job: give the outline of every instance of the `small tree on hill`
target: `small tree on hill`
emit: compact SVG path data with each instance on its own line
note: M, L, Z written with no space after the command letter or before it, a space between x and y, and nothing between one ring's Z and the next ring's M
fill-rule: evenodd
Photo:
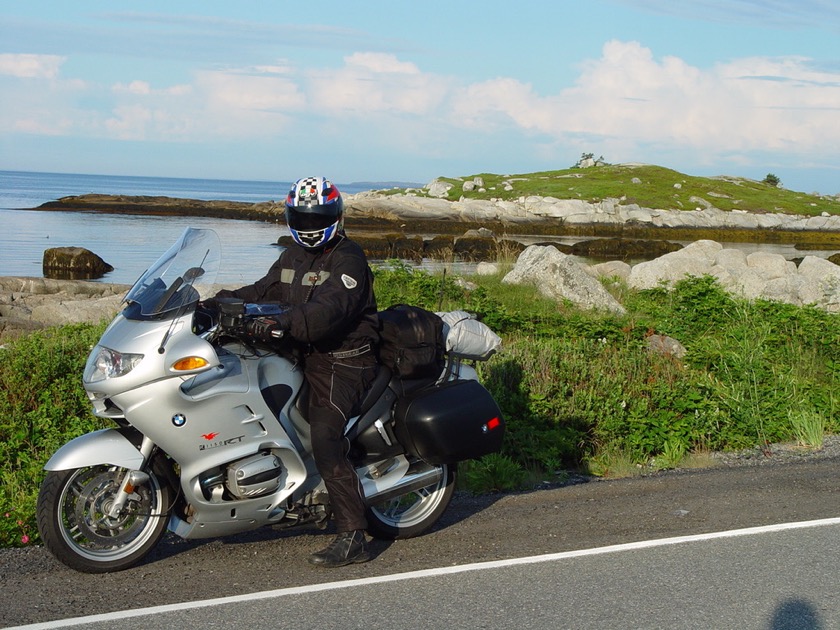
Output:
M781 183L780 179L774 173L769 173L761 182L774 187L778 187Z

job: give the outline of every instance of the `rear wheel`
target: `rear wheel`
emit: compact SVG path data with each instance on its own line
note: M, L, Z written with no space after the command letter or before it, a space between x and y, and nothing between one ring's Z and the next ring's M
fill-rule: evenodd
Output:
M456 471L454 466L440 465L435 467L441 472L437 482L418 490L414 490L397 497L371 505L367 508L368 531L373 537L388 540L411 538L426 532L439 520L451 501L455 488Z
M123 570L140 562L165 534L173 495L172 489L159 469L149 471L149 480L141 486L137 486L126 502L121 512L115 518L108 515L115 496L120 489L127 469L108 465L100 465L70 470L48 472L40 489L37 507L38 528L46 547L64 564L76 570L89 573L99 573Z

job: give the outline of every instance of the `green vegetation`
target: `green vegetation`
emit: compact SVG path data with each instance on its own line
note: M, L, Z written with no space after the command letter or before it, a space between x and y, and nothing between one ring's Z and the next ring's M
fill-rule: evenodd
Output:
M840 200L836 197L821 196L777 188L779 178L769 173L762 182L739 177L695 177L659 166L626 164L606 165L586 168L573 167L561 170L522 174L505 174L479 173L458 178L440 177L439 180L453 185L448 198L455 201L462 196L466 198L485 199L497 198L510 200L529 195L549 196L561 199L579 199L590 202L597 202L608 198L619 199L622 204L634 204L648 208L678 210L692 210L702 205L691 198L700 198L723 210L740 210L759 213L784 213L816 217L822 213L840 214ZM481 176L484 183L483 190L463 191L462 183Z
M35 500L43 474L42 468L51 455L71 438L105 426L106 422L92 415L87 397L81 385L81 376L88 353L104 329L104 325L95 326L82 324L55 328L25 336L0 349L0 458L3 464L0 474L0 546L14 546L36 541L38 537L35 515Z
M628 315L616 316L582 311L541 298L534 288L501 284L501 276L471 278L479 286L472 290L459 289L453 281L399 267L377 271L377 293L381 306L408 301L437 310L461 308L475 313L505 339L503 351L478 367L481 378L501 406L509 425L504 451L494 460L464 465L473 489L506 489L506 479L540 480L558 470L577 469L590 474L614 476L709 462L708 452L795 441L807 446L820 446L819 434L836 432L840 423L840 365L836 350L840 341L840 316L818 310L765 301L750 302L729 296L712 278L687 278L673 289L631 290L617 282L608 287L627 309ZM689 351L683 360L650 352L645 339L654 332L677 338Z
M379 307L408 302L436 310L464 309L473 312L504 338L502 351L477 367L482 381L500 404L509 427L502 453L462 465L462 480L472 491L511 490L576 470L586 474L618 476L681 466L703 465L710 451L742 448L778 442L797 442L806 447L818 447L823 434L837 432L840 421L840 359L840 315L765 301L749 302L731 297L710 278L685 279L672 290L635 291L612 281L608 286L629 312L619 316L583 311L542 298L533 287L502 284L502 275L470 278L466 289L449 274L431 275L397 262L374 271ZM0 349L0 457L4 463L0 477L0 547L37 542L34 508L44 463L58 447L73 437L108 424L92 416L80 380L86 356L104 328L100 325L71 325L28 335ZM682 360L648 351L646 339L653 332L677 338L689 351Z
M772 173L768 173L762 181L762 183L767 184L771 186L779 186L781 183L780 179L776 175Z

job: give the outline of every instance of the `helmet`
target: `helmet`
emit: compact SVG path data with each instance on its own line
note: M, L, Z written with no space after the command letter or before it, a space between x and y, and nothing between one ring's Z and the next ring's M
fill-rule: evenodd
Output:
M343 228L344 203L339 190L328 180L322 177L309 177L297 180L292 186L286 199L285 206L286 220L293 239L304 248L315 249L322 247L335 238Z

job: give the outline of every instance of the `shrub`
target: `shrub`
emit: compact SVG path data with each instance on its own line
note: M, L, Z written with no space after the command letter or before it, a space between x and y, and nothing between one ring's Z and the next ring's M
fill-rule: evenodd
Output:
M34 542L38 539L34 513L38 488L43 476L43 466L52 454L69 439L103 426L103 422L89 412L90 406L81 384L81 377L87 355L105 326L71 325L34 333L9 343L0 353L0 438L0 461L4 462L0 476L0 516L0 546L14 546Z
M780 179L775 174L769 173L765 177L761 182L770 186L777 187L780 185Z

